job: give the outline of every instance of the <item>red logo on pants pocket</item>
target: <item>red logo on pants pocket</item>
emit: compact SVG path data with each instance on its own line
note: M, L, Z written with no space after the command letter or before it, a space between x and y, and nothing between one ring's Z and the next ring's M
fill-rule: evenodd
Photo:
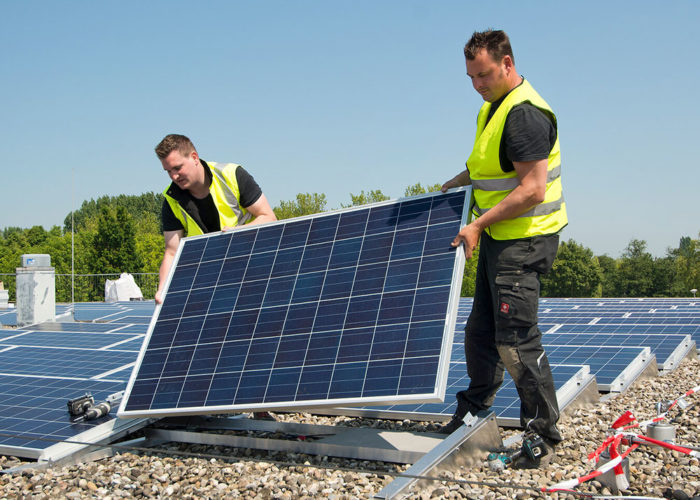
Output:
M508 314L509 313L510 305L504 302L500 304L500 312L506 314Z

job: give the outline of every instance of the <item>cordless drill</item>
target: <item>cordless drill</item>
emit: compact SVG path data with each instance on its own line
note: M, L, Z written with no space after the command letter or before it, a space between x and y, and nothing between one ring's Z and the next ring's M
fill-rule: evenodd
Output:
M524 453L533 460L541 456L545 453L544 442L541 436L533 432L524 435L521 447L495 452L488 454L488 462L490 470L499 472L510 466Z
M87 393L84 396L68 401L68 410L71 415L75 417L71 422L79 422L87 420L91 420L101 418L109 413L113 405L119 402L123 398L124 390L110 395L102 402L96 405L91 394Z

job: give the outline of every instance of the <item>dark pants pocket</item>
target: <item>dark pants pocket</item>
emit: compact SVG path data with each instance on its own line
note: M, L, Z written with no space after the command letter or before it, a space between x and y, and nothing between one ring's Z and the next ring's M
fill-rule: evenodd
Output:
M497 329L522 328L528 328L537 324L537 312L540 283L536 272L514 271L512 272L502 272L496 276L495 281L498 297L498 310L496 316Z

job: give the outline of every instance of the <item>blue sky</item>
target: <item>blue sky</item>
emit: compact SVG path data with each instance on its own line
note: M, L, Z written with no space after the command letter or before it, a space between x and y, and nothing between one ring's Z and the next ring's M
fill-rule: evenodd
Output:
M618 257L632 238L646 240L651 253L660 257L684 235L698 238L700 171L695 155L700 107L695 96L699 77L697 29L700 1L479 2L459 1L228 1L195 3L182 1L54 2L46 1L0 2L2 178L0 228L62 225L64 217L88 198L163 190L168 181L152 149L165 134L175 132L190 136L204 159L240 163L254 175L273 205L304 192L326 193L330 208L337 208L362 190L379 189L391 197L401 197L407 185L442 183L461 170L471 149L480 99L465 75L462 47L473 31L493 27L507 30L512 40L518 72L527 77L558 114L562 152L563 182L571 221L562 238L573 239L599 253Z

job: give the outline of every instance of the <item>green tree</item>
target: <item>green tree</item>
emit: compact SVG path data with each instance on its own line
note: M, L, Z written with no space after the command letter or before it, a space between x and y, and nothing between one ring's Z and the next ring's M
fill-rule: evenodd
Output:
M597 258L602 274L600 297L620 297L619 288L619 281L617 273L618 268L618 264L617 260L607 255L599 255Z
M630 241L621 258L618 270L620 296L625 297L649 297L654 295L653 280L653 258L651 254L646 251L646 241L634 239Z
M652 296L657 297L669 297L674 295L672 290L674 283L676 280L676 268L674 258L670 256L658 258L653 259L652 276Z
M700 284L700 233L697 239L693 239L687 236L681 237L678 249L673 250L669 250L669 256L673 257L674 265L674 274L675 278L671 286L671 294L675 296L688 296L691 289L698 289Z
M48 234L42 226L35 225L31 228L25 231L25 237L28 245L35 247L42 244L47 238Z
M387 200L391 199L380 190L373 190L366 192L362 190L359 195L350 194L351 200L351 204L347 205L341 204L341 207L346 208L353 206L358 206Z
M124 207L119 206L115 209L103 205L98 221L97 231L93 239L91 253L92 258L90 264L92 273L105 273L140 272L142 268L142 263L136 249L136 232L132 217Z
M326 195L317 193L298 193L295 200L285 201L280 201L280 205L273 209L277 218L280 220L323 212L326 210Z
M599 262L591 250L572 240L559 243L560 245L551 272L542 276L542 295L550 297L592 297L599 293L603 277Z
M115 208L120 207L124 208L130 214L137 225L141 224L143 219L154 215L158 221L164 197L161 193L148 192L140 195L129 195L103 196L95 200L93 199L84 201L79 209L75 211L72 218L70 213L64 218L64 230L70 233L73 219L77 231L85 229L90 222L96 220L104 206Z
M442 184L435 184L424 187L419 183L417 183L407 187L404 192L404 196L408 197L421 194L425 194L429 192L433 192L440 191Z

